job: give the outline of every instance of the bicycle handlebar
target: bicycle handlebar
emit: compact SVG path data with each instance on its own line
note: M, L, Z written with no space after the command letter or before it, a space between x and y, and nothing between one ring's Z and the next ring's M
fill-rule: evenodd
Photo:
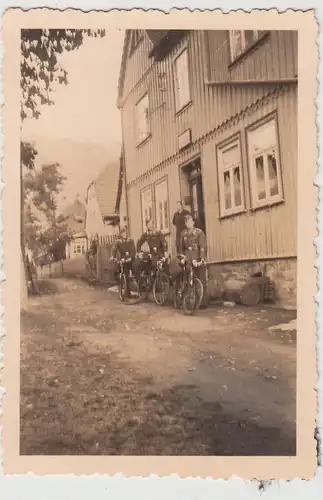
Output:
M200 259L198 262L196 259L192 259L192 263L194 267L199 267L206 264L205 260L204 259ZM185 255L181 254L177 254L179 255L177 256L180 260L184 260L184 264L185 263L189 260L188 259Z
M125 259L123 258L119 260L116 258L112 258L113 261L119 263L127 263L132 261L132 259L131 258Z

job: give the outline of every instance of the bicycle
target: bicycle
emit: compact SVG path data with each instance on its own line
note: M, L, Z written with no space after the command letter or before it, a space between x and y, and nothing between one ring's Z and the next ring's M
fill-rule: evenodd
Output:
M110 259L119 264L119 297L122 302L127 302L131 299L140 299L139 288L138 284L135 278L132 273L131 268L127 273L126 266L133 260L128 257L126 258L122 258L119 260L114 258Z
M157 260L157 266L155 270L151 269L152 254L149 253L146 259L141 259L146 264L141 271L139 283L139 291L142 300L147 301L149 296L149 292L152 291L153 296L154 300L157 305L162 305L166 304L169 296L170 286L170 278L163 269L164 263L168 260L164 257Z
M157 268L154 274L152 289L153 297L156 304L161 306L165 305L169 297L170 287L170 278L164 270L164 264L168 259L164 257L157 261Z
M173 301L174 308L178 309L183 308L185 314L192 315L200 308L203 296L204 290L203 284L196 274L196 269L206 264L203 260L197 261L193 259L190 263L190 266L188 259L183 255L179 255L183 269L180 277L176 281L180 280L180 284L179 288L175 283Z

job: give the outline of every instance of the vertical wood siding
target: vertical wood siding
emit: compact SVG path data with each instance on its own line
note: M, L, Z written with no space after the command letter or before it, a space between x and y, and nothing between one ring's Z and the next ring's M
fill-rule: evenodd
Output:
M214 78L216 68L217 80L227 78L229 59L228 47L226 43L228 31L206 32L195 30L180 42L162 62L154 62L148 57L151 46L150 40L146 37L128 60L125 75L125 79L122 115L123 130L127 168L127 182L131 182L154 166L163 162L178 152L178 135L188 128L192 128L192 140L195 141L266 94L271 89L267 86L249 87L237 87L227 86L221 87L206 85L205 82L209 77L210 70ZM297 35L293 32L277 32L273 31L262 44L231 70L232 79L250 78L258 76L262 78L293 77L297 71ZM173 62L175 57L184 47L188 47L190 74L191 104L179 113L175 114L173 70ZM151 137L145 142L138 146L135 133L135 104L148 91L149 96Z
M206 219L208 243L210 249L209 256L210 260L221 262L222 261L295 256L297 248L296 234L297 224L297 101L296 88L283 92L277 99L271 100L243 118L205 144L202 150L202 165ZM275 111L277 112L279 136L280 156L281 162L284 198L284 202L271 207L265 207L251 212L250 207L249 168L247 156L246 128L262 118ZM246 213L220 219L216 149L216 145L239 131L241 140L243 174L246 209Z
M139 181L128 188L129 212L131 219L131 232L133 237L138 238L142 232L140 202L140 193L143 188L151 185L154 193L154 184L162 177L167 175L168 180L170 215L171 220L177 202L181 195L180 176L180 164L200 152L202 161L203 183L209 260L217 262L266 258L295 256L297 247L297 136L297 91L295 87L285 91L277 98L273 98L229 127L207 140L199 147L192 149ZM284 194L284 202L274 206L251 211L250 206L249 171L246 150L246 128L262 118L274 112L277 112L279 135L279 142ZM246 208L246 213L220 219L216 148L219 143L239 131L241 135L242 161ZM167 238L174 253L175 232L173 226Z
M196 30L189 33L163 62L152 63L148 56L151 45L146 39L128 61L125 76L125 98L122 111L123 135L125 150L128 208L132 236L138 238L141 232L140 190L144 187L153 184L163 176L168 175L170 217L180 196L179 165L201 152L208 243L210 260L219 262L241 259L296 255L297 87L292 85L277 98L262 102L269 93L273 91L274 86L241 87L205 85L205 79L227 79L229 56L226 31L205 32ZM284 203L268 209L249 211L248 165L245 150L245 127L277 109L283 175ZM230 69L230 79L294 77L297 72L297 35L293 32L270 32L269 36L244 59ZM244 177L247 209L246 213L224 219L219 219L219 210L216 145L237 131L241 131ZM191 104L175 115L173 68L174 58L184 47L188 48L190 75ZM149 95L151 137L144 143L137 147L134 129L134 105L147 90ZM188 128L192 130L192 146L179 155L178 149L178 135ZM167 237L173 246L174 227ZM260 104L254 109L255 102ZM222 127L227 121L229 126Z

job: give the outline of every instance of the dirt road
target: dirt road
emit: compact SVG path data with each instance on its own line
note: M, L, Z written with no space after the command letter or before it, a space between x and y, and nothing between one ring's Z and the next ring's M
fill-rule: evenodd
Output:
M270 325L286 322L295 317L294 313L262 308L257 309L213 307L195 317L186 317L170 308L160 308L151 303L129 306L121 303L112 291L92 288L82 281L50 280L57 293L30 299L29 311L22 314L21 383L21 454L41 454L208 455L295 455L296 417L296 339L268 330Z

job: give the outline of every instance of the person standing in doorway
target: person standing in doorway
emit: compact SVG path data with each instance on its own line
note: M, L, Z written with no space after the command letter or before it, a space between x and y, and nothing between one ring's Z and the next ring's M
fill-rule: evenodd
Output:
M185 217L186 215L190 215L190 212L184 208L182 201L178 201L177 204L177 209L173 217L173 225L175 226L176 230L176 251L179 252L180 240L181 234L182 232L185 228Z

